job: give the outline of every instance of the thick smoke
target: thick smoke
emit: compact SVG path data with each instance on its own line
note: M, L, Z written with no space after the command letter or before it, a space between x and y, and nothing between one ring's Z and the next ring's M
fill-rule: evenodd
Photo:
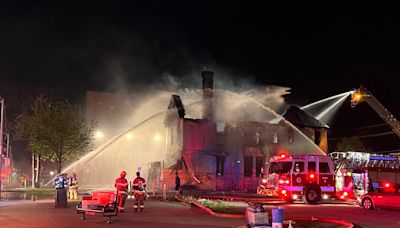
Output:
M161 76L159 81L145 86L148 90L135 90L127 87L128 83L119 77L113 85L122 84L121 89L114 92L130 93L134 99L135 106L127 118L122 118L113 123L115 135L108 136L105 144L100 145L98 149L90 153L68 168L68 171L73 170L79 174L84 185L98 185L105 186L110 185L121 170L126 170L130 179L139 168L146 178L149 164L160 160L167 167L177 160L180 156L166 154L166 134L164 124L164 117L172 94L179 95L184 103L187 118L197 119L202 118L202 92L201 69L195 73L191 73L184 76L175 76L166 72ZM232 124L244 121L270 122L276 118L276 114L261 108L260 104L269 107L273 110L280 111L286 106L283 96L289 93L289 88L274 86L260 86L252 85L250 81L241 80L239 83L234 79L214 68L215 73L214 94L214 102L215 122L222 125L228 122ZM102 167L107 167L107 172L102 171ZM126 74L119 69L118 74Z

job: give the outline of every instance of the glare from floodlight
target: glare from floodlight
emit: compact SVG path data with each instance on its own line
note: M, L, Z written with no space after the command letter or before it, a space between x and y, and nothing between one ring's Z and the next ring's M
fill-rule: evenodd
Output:
M154 137L155 142L156 141L160 141L161 140L161 136L158 134L157 133Z
M133 134L129 132L128 132L125 137L127 137L125 138L129 140L133 138Z
M94 133L96 134L94 135L96 139L103 139L105 136L104 132L100 130L98 130Z

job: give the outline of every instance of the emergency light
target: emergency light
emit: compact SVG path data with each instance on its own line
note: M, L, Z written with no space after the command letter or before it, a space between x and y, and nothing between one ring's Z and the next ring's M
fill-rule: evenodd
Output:
M287 154L286 153L282 153L278 155L279 157L279 158L283 159L287 157Z
M384 187L387 188L391 187L390 186L390 183L386 182L385 184L384 182Z
M368 158L371 160L386 161L395 161L396 159L395 157L379 156L374 156L372 155Z

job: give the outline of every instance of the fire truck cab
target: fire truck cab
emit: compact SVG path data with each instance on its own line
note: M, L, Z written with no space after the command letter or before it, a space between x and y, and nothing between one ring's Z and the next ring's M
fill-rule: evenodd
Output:
M278 196L290 202L301 199L308 204L315 204L322 200L326 200L335 197L335 170L334 164L330 156L318 155L290 155L283 153L271 158L266 175L263 178L257 190L257 194L265 194L271 196Z

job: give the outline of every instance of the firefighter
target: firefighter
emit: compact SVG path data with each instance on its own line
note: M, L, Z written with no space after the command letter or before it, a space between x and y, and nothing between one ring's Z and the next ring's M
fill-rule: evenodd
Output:
M115 186L117 191L118 203L119 201L118 210L120 212L124 212L124 208L125 202L127 197L128 183L125 177L126 177L126 172L124 171L123 170L120 174L120 178L116 179L115 184Z
M135 212L137 212L140 206L140 210L142 213L144 208L145 192L146 184L144 178L140 177L140 172L137 172L136 175L137 176L134 180L132 185L133 187L132 192L134 195L134 206Z
M76 175L76 173L73 173L71 177L69 179L69 197L70 199L74 199L74 200L78 199L78 191L77 193L78 187L78 181Z

